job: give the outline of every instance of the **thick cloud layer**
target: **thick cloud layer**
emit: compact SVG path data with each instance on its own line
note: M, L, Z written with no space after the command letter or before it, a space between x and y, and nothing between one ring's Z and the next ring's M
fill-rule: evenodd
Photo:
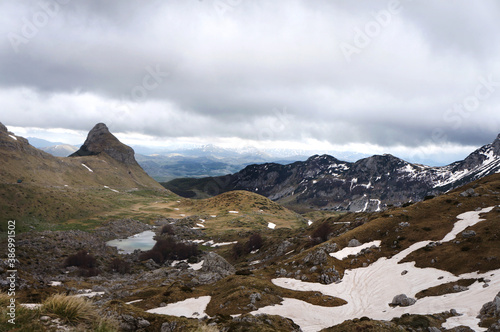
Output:
M472 4L467 1L360 1L294 0L285 2L236 0L106 1L34 0L0 2L1 31L0 48L0 121L9 126L87 130L98 122L105 122L116 132L141 133L159 138L192 137L209 141L224 138L238 138L250 141L304 142L311 139L336 145L367 144L394 149L418 150L430 145L476 146L488 143L500 132L500 64L497 60L500 42L500 5L493 0Z

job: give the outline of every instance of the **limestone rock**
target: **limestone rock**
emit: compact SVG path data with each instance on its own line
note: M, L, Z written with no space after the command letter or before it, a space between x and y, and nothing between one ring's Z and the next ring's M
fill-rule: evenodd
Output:
M79 150L69 156L71 157L97 155L104 153L108 154L111 158L128 165L138 165L134 156L134 150L128 146L122 143L111 133L106 125L102 123L98 123L89 133L86 140Z
M407 295L403 294L399 294L394 297L391 303L391 305L396 306L400 306L404 307L413 305L416 301L415 299L407 297Z

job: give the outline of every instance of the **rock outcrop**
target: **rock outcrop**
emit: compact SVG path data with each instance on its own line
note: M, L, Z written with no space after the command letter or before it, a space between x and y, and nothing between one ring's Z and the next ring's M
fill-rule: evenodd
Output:
M213 252L209 252L204 258L204 261L201 269L201 273L198 278L198 281L202 284L209 284L217 281L235 273L236 269L221 256Z
M108 154L112 158L127 165L138 165L134 156L134 150L128 146L122 143L112 134L110 132L107 126L103 123L98 123L89 133L86 140L79 150L69 156L71 157L97 155L104 153Z

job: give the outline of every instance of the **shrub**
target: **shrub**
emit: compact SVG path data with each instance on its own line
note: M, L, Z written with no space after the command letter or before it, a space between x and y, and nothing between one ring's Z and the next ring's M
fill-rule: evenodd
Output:
M247 243L246 244L246 250L249 252L260 249L263 245L263 240L260 234L253 234L249 239Z
M181 242L178 242L173 238L169 236L169 237L159 239L151 250L148 251L141 254L139 258L142 260L153 259L156 263L160 264L168 260L183 260L199 254L198 249L196 244L189 244Z
M173 226L169 224L162 226L161 234L175 235L175 232Z
M232 250L232 255L234 259L238 259L239 258L245 254L245 246L239 241L233 245Z
M74 325L84 324L88 328L87 330L102 332L113 332L118 331L118 324L115 320L108 317L103 317L88 299L82 297L68 296L60 294L55 294L43 301L41 309L41 313L53 316L54 315L68 323Z
M68 296L60 294L55 294L43 301L42 306L42 312L55 315L69 323L75 324L82 323L93 323L99 319L99 314L92 305L90 301L82 297Z
M146 261L147 260L152 259L158 264L160 264L164 262L163 255L159 252L151 250L144 252L139 255L139 259L142 261Z
M320 243L324 242L328 240L328 237L331 232L331 227L329 223L328 222L324 222L313 232L312 237L314 240Z
M109 267L111 271L115 271L121 274L125 274L130 273L131 268L130 263L120 258L114 258L111 262Z
M96 276L101 272L96 268L79 268L78 272L80 277L89 277Z
M67 258L65 262L65 267L71 266L75 266L83 268L95 268L96 266L96 260L94 256L90 255L87 251L83 250L82 250L75 254L68 257Z

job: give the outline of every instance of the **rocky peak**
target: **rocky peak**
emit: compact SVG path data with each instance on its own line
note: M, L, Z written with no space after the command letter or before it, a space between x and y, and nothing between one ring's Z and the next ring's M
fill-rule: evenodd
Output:
M70 157L97 155L104 152L114 159L129 165L133 165L137 164L134 155L134 150L128 146L122 143L112 134L110 132L107 126L103 123L98 123L89 133L86 140L79 150L72 154Z
M0 122L0 132L8 132L7 127Z
M493 141L492 145L492 149L495 155L500 156L500 134L498 134L497 138Z

